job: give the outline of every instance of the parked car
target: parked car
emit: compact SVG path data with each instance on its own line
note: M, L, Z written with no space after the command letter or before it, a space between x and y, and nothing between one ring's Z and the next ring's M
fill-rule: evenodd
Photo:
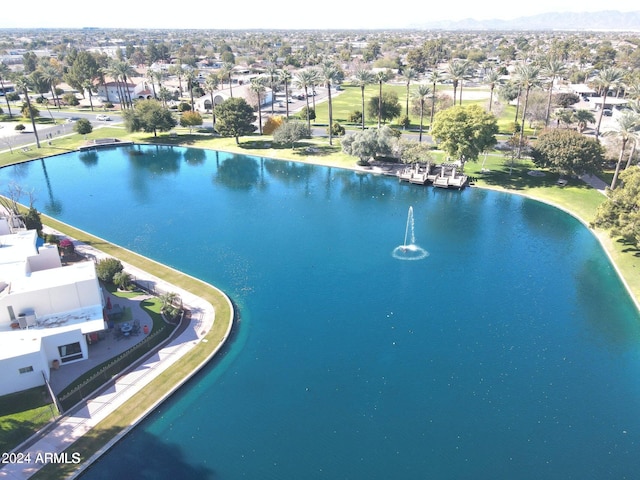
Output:
M72 123L78 121L80 118L81 117L73 116L66 119L67 123Z
M96 119L99 121L109 121L111 120L109 116L104 114L100 114L96 116Z
M612 116L612 110L607 108L608 109L604 109L603 114L604 116L608 116L608 117Z

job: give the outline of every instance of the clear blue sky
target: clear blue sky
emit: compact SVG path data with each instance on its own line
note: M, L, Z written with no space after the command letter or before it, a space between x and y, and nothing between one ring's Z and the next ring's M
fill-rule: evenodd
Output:
M600 0L539 0L523 2L508 2L469 0L427 2L423 0L405 0L401 2L374 0L367 2L360 0L343 1L243 0L232 2L221 0L197 0L190 2L136 2L121 0L107 0L103 2L90 2L74 0L58 3L47 0L30 0L25 9L13 9L0 16L0 28L40 27L59 28L79 28L88 26L118 28L166 28L263 29L298 28L306 29L381 28L400 28L432 21L472 18L479 20L488 19L506 19L551 12L574 12L610 10L629 11L640 11L638 0L613 0L605 3Z

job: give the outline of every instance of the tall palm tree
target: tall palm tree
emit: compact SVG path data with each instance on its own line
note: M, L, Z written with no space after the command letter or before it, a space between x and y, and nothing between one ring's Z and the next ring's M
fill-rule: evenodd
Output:
M188 68L184 73L184 77L187 88L189 92L190 98L191 111L194 111L194 99L193 90L197 83L197 71L191 68Z
M572 112L572 120L576 122L578 126L578 132L583 133L586 128L588 123L595 123L595 116L592 111L583 109L579 109Z
M182 80L184 73L184 71L183 66L181 62L178 63L170 66L169 69L169 73L176 76L178 80L179 84L179 94L181 98L183 94Z
M225 62L222 67L222 75L226 77L227 77L229 85L230 97L233 98L232 81L232 75L234 67L234 64L230 62Z
M309 101L308 88L312 85L315 80L315 73L312 69L308 69L298 72L295 77L294 81L297 87L304 89L305 92L307 120L309 131L311 130L310 122Z
M9 79L11 72L10 68L4 62L0 62L0 86L5 94L5 99L10 117L12 117L11 106L7 95L5 89L4 81Z
M428 97L431 96L431 89L429 85L425 84L419 84L417 88L414 93L414 97L419 101L420 109L420 119L419 142L422 142L423 127L424 109L425 103Z
M291 71L284 69L279 72L279 82L284 85L285 92L286 106L286 118L289 119L289 84L292 78Z
M250 89L257 95L257 104L258 118L259 134L262 135L262 121L261 112L262 94L266 91L265 85L267 81L266 77L259 76L255 78L251 79Z
M90 107L93 113L94 109L92 98L92 93L93 85L91 81L89 80L85 80L82 85L83 89L87 91L89 95Z
M36 127L34 116L28 91L30 87L30 80L28 76L22 75L15 80L16 88L23 93L26 102L36 141L37 148L41 148L38 133Z
M554 81L565 73L566 69L564 62L554 58L546 58L543 64L543 72L549 80L549 84L547 104L545 119L545 127L548 126L551 110L551 105Z
M271 115L274 116L274 106L276 98L276 86L279 78L278 73L279 73L277 68L275 65L271 65L266 68L266 73L269 79L269 86L271 90L272 94L271 107Z
M521 126L517 157L520 158L524 133L526 114L528 103L529 93L532 88L540 85L540 68L532 64L522 64L516 67L516 74L521 87L525 93L524 103L522 113L522 122Z
M50 86L52 97L56 104L59 111L61 108L60 103L56 91L56 87L60 81L62 77L61 72L53 65L50 64L41 69L41 73L43 77Z
M623 71L616 67L606 67L601 70L594 80L595 85L600 88L602 97L603 99L596 127L595 136L598 137L600 133L600 128L605 108L607 96L611 88L617 86L623 78Z
M146 77L149 81L151 85L153 94L153 98L157 100L158 99L157 94L155 83L156 77L156 71L152 70L148 68L146 73Z
M405 116L409 119L409 101L410 91L409 93L410 86L410 82L418 77L418 72L410 67L406 67L402 72L404 80L406 81L406 103Z
M333 124L332 103L331 88L332 84L337 81L338 76L339 72L338 68L331 62L327 62L322 65L320 73L320 77L322 81L327 88L328 97L329 131L329 144L333 146L333 134L332 128Z
M604 132L602 136L614 136L619 138L621 142L621 147L619 156L613 178L610 186L611 190L615 189L625 150L628 142L638 140L640 133L640 124L638 120L638 116L632 111L625 111L617 118L615 126Z
M437 69L433 69L429 76L429 80L432 85L432 101L431 105L430 124L430 130L433 125L434 116L435 112L436 94L436 85L442 81L442 78L440 74Z
M378 129L382 128L381 127L382 99L382 85L391 78L391 72L388 70L381 70L376 73L376 80L379 86L378 105Z
M211 105L212 117L213 115L212 122L212 126L215 127L216 119L215 115L214 92L219 89L220 80L219 76L214 73L210 73L205 80L204 85L205 91L210 94Z
M366 129L365 128L365 86L374 83L375 78L373 74L370 70L363 68L358 68L354 74L354 82L361 90L362 115L361 116L362 130Z
M468 67L468 62L462 60L454 59L448 65L447 69L447 73L449 77L452 81L453 87L453 105L456 106L456 100L457 90L460 83L465 75L467 75ZM461 98L460 101L461 104Z
M498 71L492 67L488 69L488 70L484 77L484 81L489 85L490 89L489 114L492 112L492 108L494 92L495 88L498 83L500 79L500 75Z

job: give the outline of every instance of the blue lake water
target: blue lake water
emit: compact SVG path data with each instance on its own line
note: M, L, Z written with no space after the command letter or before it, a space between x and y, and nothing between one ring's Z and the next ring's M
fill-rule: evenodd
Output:
M69 154L0 170L0 189L12 181L35 193L36 208L68 223L223 288L238 306L241 318L225 351L83 475L87 479L139 478L258 479L496 479L573 479L636 478L640 467L640 317L597 241L581 223L557 209L517 196L478 189L450 191L400 184L398 180L336 169L202 150L148 146ZM408 207L413 207L416 243L430 255L419 261L400 261L391 254L404 241Z

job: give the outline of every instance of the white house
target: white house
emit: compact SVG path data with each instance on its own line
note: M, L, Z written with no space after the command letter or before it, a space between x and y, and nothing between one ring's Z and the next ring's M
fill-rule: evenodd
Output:
M3 218L0 222L0 370L2 374L0 385L0 396L42 385L49 379L51 368L88 358L87 335L106 329L103 313L103 297L93 262L84 262L62 267L56 245L36 246L37 235L35 230L25 230L7 234L8 224Z
M218 105L230 97L232 92L234 97L243 98L251 105L256 107L257 101L257 94L251 91L251 84L243 84L241 85L234 85L231 91L227 86L227 88L214 91L213 96L213 101L214 105ZM205 112L211 110L211 94L208 93L203 96L194 100L194 106L196 111ZM264 93L261 94L260 98L262 107L270 105L273 99L273 91L268 87L266 87Z

